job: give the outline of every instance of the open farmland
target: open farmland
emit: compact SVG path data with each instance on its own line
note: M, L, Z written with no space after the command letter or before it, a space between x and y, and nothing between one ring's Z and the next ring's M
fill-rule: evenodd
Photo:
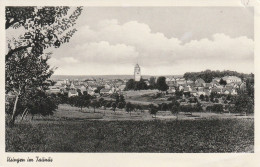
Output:
M213 152L253 152L254 138L254 123L253 119L223 119L189 120L176 120L162 121L158 119L145 121L139 120L105 121L84 119L78 120L71 118L64 119L56 117L55 119L52 117L47 120L36 119L31 122L18 123L13 129L6 127L6 151L9 152L169 152L173 153L192 152L202 152L206 153Z

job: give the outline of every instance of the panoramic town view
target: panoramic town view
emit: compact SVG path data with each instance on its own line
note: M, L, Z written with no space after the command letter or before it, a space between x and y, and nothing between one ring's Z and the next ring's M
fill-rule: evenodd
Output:
M164 153L181 153L254 152L254 80L253 17L251 13L240 8L213 7L215 8L139 7L125 8L117 7L7 7L5 13L6 25L5 88L6 152L141 152ZM217 22L212 20L222 20Z

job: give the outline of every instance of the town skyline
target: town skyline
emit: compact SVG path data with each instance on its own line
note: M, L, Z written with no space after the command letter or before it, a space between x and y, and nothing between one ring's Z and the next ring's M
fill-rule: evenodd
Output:
M221 70L215 69L217 70L209 69L204 69L206 70L194 71L187 71L183 73L177 74L170 74L172 73L164 74L145 74L147 73L143 74L142 72L142 76L181 76L188 72L200 72L209 70L212 71L233 71L246 74L252 74L250 73L254 74L254 71L246 73L246 72L234 70L227 69ZM133 71L132 73L118 74L111 74L113 73L109 74L55 74L55 73L51 76L125 76L123 75L128 76L132 76L134 77Z

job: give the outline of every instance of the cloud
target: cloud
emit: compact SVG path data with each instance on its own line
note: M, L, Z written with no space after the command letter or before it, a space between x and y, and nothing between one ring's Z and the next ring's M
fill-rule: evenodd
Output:
M79 62L73 62L89 65L92 63L96 64L115 65L120 66L124 64L133 64L138 61L147 71L154 72L163 69L168 70L175 66L182 73L186 71L184 67L188 68L191 67L196 70L214 67L218 64L219 69L231 69L234 67L238 67L238 71L240 70L253 71L254 45L254 41L246 36L242 36L233 38L223 33L212 34L210 37L198 40L188 40L193 33L188 32L182 36L186 39L185 43L180 39L173 37L169 38L160 32L152 32L149 25L135 21L131 21L120 24L116 19L100 21L96 26L92 27L88 25L79 28L77 34L75 34L69 44L71 47L68 49L60 49L56 52L57 58L68 62L75 58ZM239 68L240 64L243 69ZM64 59L63 56L68 57Z
M76 46L75 51L76 49L78 53L77 56L78 57L82 60L84 60L93 63L106 63L104 64L117 62L118 63L126 63L131 62L137 58L138 57L138 53L133 46L129 46L124 44L118 44L112 45L105 41L101 41L99 42L95 42L87 43L80 45Z
M76 63L79 61L73 57L63 57L61 60L66 63Z

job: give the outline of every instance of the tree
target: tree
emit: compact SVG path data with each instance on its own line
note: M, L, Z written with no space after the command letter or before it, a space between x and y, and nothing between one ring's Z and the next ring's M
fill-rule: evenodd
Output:
M140 105L136 105L135 109L136 107L136 111L137 110L141 111L142 114L144 111L143 107Z
M100 104L103 105L104 100L105 102L104 98L100 98L99 101Z
M128 80L128 82L126 84L125 90L134 90L135 84L135 83L134 79L132 79Z
M117 105L120 101L120 98L118 94L116 93L115 95L116 103Z
M251 77L246 79L246 89L248 96L249 96L254 99L254 74L251 74Z
M141 80L139 81L135 81L132 79L129 80L126 84L125 90L144 90L148 89L148 87L145 81L141 78Z
M161 91L167 91L169 87L168 86L166 83L166 78L164 77L160 77L157 79L157 83L156 86L157 84L157 89Z
M201 101L202 100L203 101L205 97L204 96L202 93L199 97Z
M134 108L132 104L129 102L127 103L126 104L125 108L128 113L130 112L130 116L131 116L131 112L132 112Z
M107 101L105 105L107 107L105 108L110 108L112 106L111 103L112 102Z
M215 112L220 113L224 112L223 105L221 104L214 104L212 107L212 111Z
M155 119L156 117L156 115L158 111L158 108L152 104L150 104L149 107L149 111L151 115L155 115Z
M221 78L219 82L220 85L226 85L228 83L226 81Z
M78 107L82 108L81 109L81 112L83 107L87 107L88 108L91 103L91 101L90 101L92 98L90 95L85 93L85 94L73 97L72 99L73 99L71 103L75 106Z
M254 104L253 97L252 99L249 95L245 95L246 94L242 95L239 95L235 97L234 101L235 107L234 105L234 110L237 112L246 114L253 113L254 111Z
M18 39L14 39L14 41L8 41L9 50L5 57L6 61L17 52L30 49L33 54L42 54L44 49L51 46L58 47L63 43L69 42L69 40L76 31L76 29L71 29L75 24L82 11L82 7L77 7L68 18L69 7L15 7L6 7L5 15L6 23L6 29L13 28L23 28L25 34Z
M116 110L117 105L116 104L114 101L111 105L113 111L115 112Z
M95 93L99 93L100 95L100 90L106 87L102 86L98 86L97 89L94 90Z
M194 109L191 105L187 105L185 106L180 106L180 110L186 113L190 113L192 116L192 112Z
M163 111L165 111L169 108L168 107L166 103L162 103L160 106L160 110Z
M196 112L200 112L200 116L202 116L202 113L203 109L201 103L197 102L196 106L195 107Z
M14 105L11 119L9 120L10 125L13 125L16 117L17 115L17 105L19 100L22 95L24 95L23 97L29 97L25 94L31 89L34 89L39 88L43 90L47 89L48 85L45 81L53 74L53 70L49 69L49 65L47 63L48 57L44 59L44 58L39 59L38 57L29 53L18 54L18 51L15 56L10 57L8 61L7 60L5 65L6 79L6 93L10 92L15 95L15 102L12 104Z
M100 107L100 103L96 100L93 100L90 104L93 109L94 109L94 113L95 113L95 109L99 107Z
M6 30L12 28L16 29L19 28L25 33L17 39L7 39L7 44L8 48L5 57L6 63L5 67L6 75L6 93L10 92L15 95L15 99L13 109L12 116L9 122L11 126L14 124L17 110L17 105L21 97L28 92L28 90L35 89L40 89L45 90L48 85L46 81L53 73L54 67L51 70L47 62L49 59L50 53L44 53L44 49L51 47L59 47L62 43L69 42L70 39L76 31L76 29L71 29L75 23L82 10L82 7L77 7L68 18L66 18L69 7L45 7L41 8L37 7L6 7L5 15L6 23Z
M208 102L209 100L209 99L208 95L205 95L205 101Z
M119 100L121 102L124 104L125 104L125 100L124 95L121 94Z
M215 92L211 92L210 97L210 101L213 102L214 102L214 97L218 94Z
M184 78L187 80L189 79L194 81L199 78L203 79L206 83L208 83L212 81L212 79L217 77L220 78L226 76L236 76L243 79L244 78L250 77L250 74L247 74L239 73L235 71L228 71L230 70L222 71L218 71L204 70L206 71L196 72L188 72L184 74Z
M84 108L84 98L83 100L82 96L76 96L75 99L76 97L75 104L74 104L77 108L78 106L81 110L82 111L83 106Z
M154 77L150 77L149 82L149 88L151 89L155 89L156 87L156 78Z
M119 102L117 105L117 108L121 109L124 108L125 104L123 102Z
M135 86L136 90L147 90L148 88L148 87L145 81L141 78L140 81L134 83L137 85Z
M176 97L176 98L180 99L183 95L183 90L179 91L179 89L176 89L175 93Z
M26 94L22 94L20 97L21 100L17 103L17 111L15 117L18 115L22 115L22 119L29 113L32 115L39 114L43 116L52 115L54 110L56 110L58 106L59 101L58 98L55 97L51 95L47 95L44 91L36 89L32 89L28 91L27 92ZM11 109L10 107L9 110L13 110L14 105L11 105ZM14 101L10 102L13 103L14 103Z
M207 106L206 109L207 111L211 112L212 110L212 106Z
M171 109L172 114L176 115L176 119L178 119L178 115L180 111L180 103L178 101L174 101L170 104L172 104Z

